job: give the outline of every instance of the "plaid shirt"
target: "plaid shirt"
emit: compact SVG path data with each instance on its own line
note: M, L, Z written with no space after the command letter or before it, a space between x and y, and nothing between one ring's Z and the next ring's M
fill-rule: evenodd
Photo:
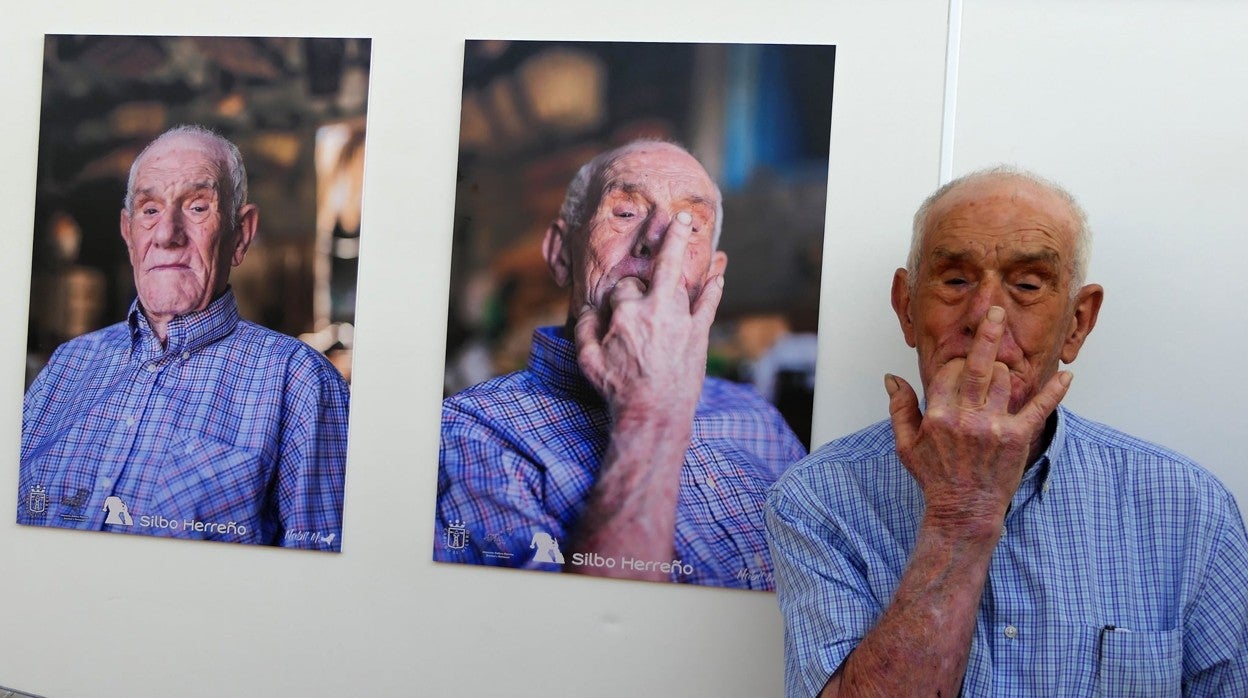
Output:
M1025 474L1005 520L1005 530L993 556L981 602L962 691L964 696L1199 696L1248 697L1248 547L1243 520L1230 493L1211 474L1180 455L1080 417L1059 406L1056 433L1047 451ZM768 494L767 526L777 565L778 600L786 622L786 687L788 696L814 696L885 610L912 552L924 504L921 492L896 455L891 425L886 421L825 445L792 469Z
M552 327L536 331L528 369L477 385L444 400L434 550L434 560L551 570L560 570L559 558L569 562L573 551L560 549L582 512L610 437L607 405L580 372L575 359L575 346ZM672 582L771 590L774 576L761 520L765 492L787 466L805 455L805 450L776 410L749 388L707 377L693 423L692 438L681 472L676 518L675 558L668 562Z
M23 524L331 550L340 550L349 389L327 359L302 342L240 319L232 291L228 291L203 310L178 317L169 322L166 346L161 345L135 301L125 321L62 344L28 390L24 399L17 522Z

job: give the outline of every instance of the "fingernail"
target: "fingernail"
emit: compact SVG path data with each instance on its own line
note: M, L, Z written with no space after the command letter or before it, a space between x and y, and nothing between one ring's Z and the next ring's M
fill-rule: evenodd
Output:
M724 276L720 275L715 278L715 283L721 288L723 288L725 284Z
M899 385L897 377L890 373L886 373L884 377L884 383L886 392L890 397L899 389Z
M1060 371L1059 374L1059 380L1064 387L1069 387L1073 380L1073 373L1069 371Z
M999 306L991 306L987 313L987 318L990 322L999 323L1004 319L1005 312L1003 308Z
M692 222L692 217L690 213L686 211L682 211L677 214L676 218L679 222L684 225L690 225Z

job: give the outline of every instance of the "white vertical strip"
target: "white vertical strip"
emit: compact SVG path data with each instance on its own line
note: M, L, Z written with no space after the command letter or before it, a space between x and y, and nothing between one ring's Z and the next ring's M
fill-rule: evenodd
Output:
M940 162L940 185L949 182L953 175L953 153L960 45L960 40L962 13L962 0L950 0L949 4L944 103L943 107Z

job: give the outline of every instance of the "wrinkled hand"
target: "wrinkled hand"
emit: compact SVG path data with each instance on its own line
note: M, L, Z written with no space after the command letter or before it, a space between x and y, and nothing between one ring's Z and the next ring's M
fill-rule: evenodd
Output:
M648 290L635 276L621 279L605 299L611 311L605 327L602 310L587 305L578 315L575 331L579 364L584 374L608 402L614 420L651 419L664 413L692 417L705 375L709 330L722 295L723 280L720 275L708 281L692 303L681 273L691 231L692 217L683 211L673 217L656 257Z
M967 358L951 360L939 369L927 388L927 411L921 415L915 391L902 379L889 375L885 380L890 400L890 411L899 457L923 490L929 521L965 533L999 534L1001 522L1022 477L1032 445L1041 437L1046 421L1066 393L1073 375L1064 371L1056 373L1015 415L1008 412L1012 380L1007 366L995 360L1004 332L1004 309L994 306L980 323Z

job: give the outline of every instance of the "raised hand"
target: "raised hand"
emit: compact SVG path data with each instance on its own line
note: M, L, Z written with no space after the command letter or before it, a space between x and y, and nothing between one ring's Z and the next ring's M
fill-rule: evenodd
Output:
M572 550L592 551L608 558L666 561L674 554L674 532L680 473L691 438L693 418L704 381L709 328L722 295L722 277L711 278L695 294L682 273L691 231L692 216L684 210L673 217L656 257L648 289L639 278L625 277L608 293L609 319L604 321L601 310L587 305L578 316L575 330L579 364L588 379L607 400L612 419L610 442L573 537ZM661 571L627 571L622 566L611 568L577 565L574 560L566 569L581 573L665 580L668 574Z
M981 321L967 357L951 360L939 369L927 388L927 413L921 414L916 393L903 379L890 375L885 378L898 454L923 491L927 506L926 516L934 523L962 527L964 532L996 535L1034 449L1041 441L1046 421L1067 391L1073 375L1064 371L1056 373L1015 415L1009 412L1011 377L1007 367L995 359L1005 331L1005 310L993 305Z
M683 210L672 219L656 257L649 288L637 277L622 278L606 297L610 313L587 305L578 315L575 334L581 371L606 399L616 420L640 419L661 412L693 415L704 379L709 329L722 296L723 276L718 276L702 285L699 293L691 300L690 281L681 276L692 227L692 216Z

